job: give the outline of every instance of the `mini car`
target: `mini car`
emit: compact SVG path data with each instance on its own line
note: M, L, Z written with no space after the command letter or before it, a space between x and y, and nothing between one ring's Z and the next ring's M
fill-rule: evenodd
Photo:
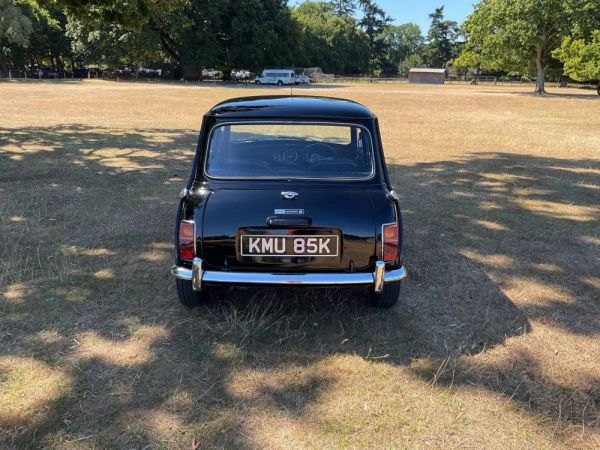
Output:
M376 306L388 308L397 303L401 282L407 275L402 260L402 219L398 196L393 190L388 177L377 118L368 108L349 100L302 96L268 96L232 99L217 105L204 115L191 175L187 185L181 192L175 231L175 264L172 269L180 302L189 307L201 305L213 286L224 285L244 286L367 287L369 300Z

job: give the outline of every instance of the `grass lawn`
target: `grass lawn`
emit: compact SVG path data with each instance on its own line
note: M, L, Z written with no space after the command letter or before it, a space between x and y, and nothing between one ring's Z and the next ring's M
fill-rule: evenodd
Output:
M179 306L169 271L177 196L189 175L201 115L218 101L237 96L289 92L287 88L230 87L142 83L52 82L0 83L0 448L282 448L600 448L600 98L590 91L551 89L552 95L540 98L519 87L378 85L296 88L296 94L343 96L363 103L379 115L391 177L402 200L409 279L404 283L399 306L386 312L367 307L364 290L220 290L211 305L191 311Z

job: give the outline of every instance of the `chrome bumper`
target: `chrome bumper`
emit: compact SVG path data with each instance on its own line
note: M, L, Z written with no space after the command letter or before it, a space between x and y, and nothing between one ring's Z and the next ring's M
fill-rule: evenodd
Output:
M203 263L201 258L195 258L191 269L179 266L173 266L170 273L177 278L192 281L193 290L200 291L204 284L208 284L277 285L326 286L372 285L375 292L381 292L385 283L403 280L408 276L404 267L385 271L385 263L377 260L375 271L371 273L284 273L217 271L203 270Z

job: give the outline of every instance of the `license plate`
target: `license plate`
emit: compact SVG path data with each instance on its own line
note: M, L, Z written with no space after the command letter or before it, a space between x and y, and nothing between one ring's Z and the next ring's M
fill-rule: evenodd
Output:
M326 257L333 257L338 256L338 236L334 235L241 235L241 256L303 256Z

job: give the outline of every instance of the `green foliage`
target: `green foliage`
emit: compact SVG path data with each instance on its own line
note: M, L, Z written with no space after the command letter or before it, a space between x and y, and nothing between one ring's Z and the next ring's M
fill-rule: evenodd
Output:
M4 42L6 43L24 47L29 44L29 37L32 31L32 26L31 21L24 12L20 4L12 0L0 0L0 43Z
M86 66L115 67L123 65L136 65L142 63L149 64L161 58L160 46L158 36L146 27L134 32L117 23L110 24L96 18L84 22L70 15L66 28L66 35L70 39L73 56L78 63Z
M549 50L556 41L562 10L560 6L563 0L549 0L542 2L535 0L483 0L475 6L475 10L467 19L463 27L469 38L465 51L473 51L480 54L481 68L495 70L503 70L525 74L530 74L535 70L536 56L538 49L542 51L543 58L547 58ZM472 55L461 60L473 59Z
M412 23L408 23L400 25L390 25L386 26L381 35L382 40L386 51L385 57L387 64L396 68L407 58L417 53L420 49L423 43L423 37L419 26Z
M455 42L458 29L456 21L444 20L443 7L436 8L434 12L428 15L431 19L431 23L427 38L428 43L424 50L424 58L427 64L432 67L442 68L446 66L447 62L451 60L453 56L453 47Z
M600 80L600 30L595 30L591 33L592 37L590 42L586 43L584 39L574 39L570 37L566 37L563 41L560 47L553 52L553 56L560 60L564 65L564 73L575 80L581 81Z
M255 69L271 64L289 64L291 47L297 35L286 0L174 0L166 2L157 2L153 0L139 0L132 2L97 0L85 3L78 0L62 0L80 23L73 27L72 36L80 36L77 40L78 54L92 56L97 61L100 52L94 46L103 36L107 38L107 51L114 49L114 54L104 58L107 62L132 58L140 60L146 59L155 53L157 43L161 46L165 59L181 65L187 73L198 74L201 67L214 67L226 70L236 67ZM78 27L88 31L96 30L101 32L96 36L82 36L78 31Z
M370 51L366 34L357 28L355 19L346 15L335 15L331 4L323 2L305 2L293 10L293 16L299 27L299 40L295 48L295 55L294 64L298 66L319 66L327 72L346 74L364 73L368 68Z
M459 70L478 69L516 72L525 77L537 76L538 91L542 91L546 69L558 59L564 64L565 73L576 79L598 78L600 2L596 0L481 0L462 26L467 42L457 40L457 23L444 19L444 6L435 9L425 43L419 27L414 24L390 25L391 19L374 0L325 0L304 2L292 9L284 0L0 0L0 46L3 64L51 66L62 71L66 61L75 60L78 64L107 66L144 65L160 61L180 66L188 76L197 76L202 68L212 67L226 71L235 67L257 71L268 66L320 66L327 72L346 74L367 73L389 75L406 74L411 67L422 66L445 67L451 60Z
M404 77L408 77L410 69L416 67L421 67L423 64L423 60L421 56L417 53L413 53L405 58L398 66L398 71L399 75Z
M352 16L356 11L356 0L331 0L326 3L331 6L333 14L340 16Z
M389 15L372 0L359 0L360 7L363 12L363 16L359 24L366 34L370 53L369 68L372 74L379 72L386 66L386 47L382 38L382 34L385 28L393 20Z
M294 45L298 38L298 34L285 0L219 0L215 17L215 21L211 24L214 28L212 35L205 35L201 19L206 16L194 15L191 19L197 24L194 28L198 37L202 36L210 50L218 49L212 64L204 63L205 67L218 65L224 69L239 68L248 68L256 70L275 65L288 65L292 63L291 53ZM198 1L198 7L205 2ZM211 39L216 44L210 44Z
M590 29L599 19L600 3L596 0L483 0L475 5L475 9L462 26L468 38L463 54L459 60L461 65L470 65L476 59L472 53L476 53L483 69L508 71L528 75L537 74L537 92L543 92L545 73L550 63L551 51L557 47L565 37L573 33L588 33Z
M63 10L59 9L50 1L46 2L30 0L14 0L11 4L19 9L20 14L26 19L30 27L30 32L25 41L8 43L5 48L5 53L8 53L13 64L19 65L30 64L46 65L51 66L58 70L64 70L64 59L70 57L70 49L69 42L64 32L67 20Z
M480 64L480 54L472 50L464 50L454 61L454 65L462 69L472 69L478 67Z

